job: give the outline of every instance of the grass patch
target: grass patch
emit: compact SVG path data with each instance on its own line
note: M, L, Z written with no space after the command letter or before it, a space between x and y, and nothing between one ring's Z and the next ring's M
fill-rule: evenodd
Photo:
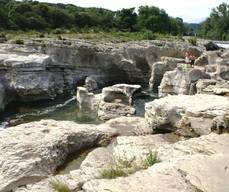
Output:
M123 169L116 167L110 167L112 168L104 169L101 174L101 178L106 179L113 179L119 177L124 177L128 175Z
M135 159L136 159L135 157L130 160L128 160L125 158L119 158L115 164L115 165L107 169L104 169L101 173L100 179L113 179L119 177L125 177L138 171L143 169L147 169L147 168L152 166L155 164L160 162L160 160L157 156L157 153L155 152L149 151L149 154L147 155L145 160L139 165L136 164Z
M70 188L67 186L68 185L58 180L54 180L56 181L52 181L51 184L52 187L55 192L71 192Z
M145 160L143 164L144 168L147 168L152 166L157 163L161 162L157 155L157 153L155 152L153 153L150 149L150 151Z
M38 31L33 31L35 30L27 31L8 31L10 30L3 32L6 34L7 40L24 39L24 40L29 39L58 39L56 40L61 39L59 40L66 39L81 39L92 40L96 42L102 42L100 41L108 42L112 42L116 43L133 41L150 40L168 40L170 41L179 39L178 36L173 36L168 34L154 33L153 32L148 30L137 32L122 32L113 30L107 31L103 31L89 30L91 29L85 30L74 30L54 29L56 30Z

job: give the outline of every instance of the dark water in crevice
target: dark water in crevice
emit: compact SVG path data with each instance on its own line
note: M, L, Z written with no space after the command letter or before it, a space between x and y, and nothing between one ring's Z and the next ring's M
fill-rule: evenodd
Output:
M7 106L6 110L0 114L0 129L3 128L29 122L42 120L43 119L49 119L60 120L73 121L79 123L86 123L91 124L89 123L98 124L102 122L97 118L97 114L94 112L83 112L80 110L75 97L72 98L63 100L63 99L52 100L46 101L42 101L30 103L26 103L16 102L11 104ZM133 100L133 104L136 109L136 116L144 116L144 106L145 102L149 102L157 98L157 94L149 91L146 87L144 90L139 93L135 94Z

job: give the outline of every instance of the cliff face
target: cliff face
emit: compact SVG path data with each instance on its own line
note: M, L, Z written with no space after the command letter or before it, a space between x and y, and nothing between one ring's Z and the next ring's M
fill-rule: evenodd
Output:
M87 76L98 84L99 88L109 85L117 83L146 84L149 82L152 64L157 61L163 56L176 57L182 57L185 50L189 48L188 44L174 42L154 41L133 42L117 44L110 43L104 44L82 41L50 41L43 41L45 42L33 41L28 42L24 45L2 44L0 51L0 85L1 91L0 108L3 108L5 104L11 101L33 101L45 99L53 99L60 95L70 94L79 85L83 85Z

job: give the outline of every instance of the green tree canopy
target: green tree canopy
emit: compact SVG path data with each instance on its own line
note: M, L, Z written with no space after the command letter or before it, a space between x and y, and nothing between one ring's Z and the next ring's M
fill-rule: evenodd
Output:
M202 23L200 28L199 30L199 34L201 37L214 39L223 40L229 40L229 4L223 3L217 7L213 9L209 17Z

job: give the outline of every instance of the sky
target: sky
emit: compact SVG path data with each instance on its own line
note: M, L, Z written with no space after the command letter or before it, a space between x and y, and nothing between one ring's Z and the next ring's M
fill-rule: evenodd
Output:
M39 0L40 2L61 3L66 3L74 4L81 7L100 7L116 11L121 9L124 8L138 7L142 5L156 6L165 9L167 13L171 16L177 17L181 17L186 22L192 23L196 23L200 22L204 20L209 16L212 9L213 8L224 2L229 3L229 0Z

